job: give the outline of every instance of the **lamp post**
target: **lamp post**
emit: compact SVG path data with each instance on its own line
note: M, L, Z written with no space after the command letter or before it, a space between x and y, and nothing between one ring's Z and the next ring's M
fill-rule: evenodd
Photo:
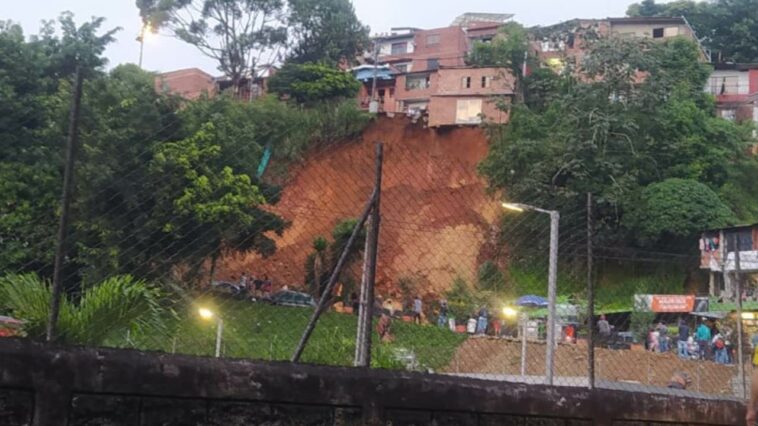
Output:
M142 26L138 35L136 39L140 44L140 48L138 64L139 67L142 68L144 47L145 39L149 37L154 34L152 29L149 23L142 24Z
M547 210L525 204L513 203L502 203L503 207L510 210L520 212L529 211L533 211L549 215L550 219L550 237L549 260L548 285L548 314L547 333L546 356L546 380L548 385L553 385L554 359L555 332L556 314L557 272L558 245L559 225L560 215L558 211Z
M215 315L210 309L204 308L199 308L198 313L202 319L209 320L216 317L217 327L216 331L215 352L215 357L220 357L222 336L223 332L223 319L220 317Z

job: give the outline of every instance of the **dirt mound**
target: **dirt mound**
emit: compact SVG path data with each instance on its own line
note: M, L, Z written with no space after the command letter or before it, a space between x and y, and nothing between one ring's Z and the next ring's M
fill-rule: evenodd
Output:
M231 257L223 260L219 269L221 277L230 277L248 270L255 275L268 274L279 285L302 285L304 278L304 265L314 238L320 235L330 238L333 227L341 220L359 215L372 189L374 170L374 143L380 141L384 143L382 210L378 271L378 290L383 296L396 293L398 279L406 276L423 284L422 293L433 293L448 288L457 275L471 281L475 273L480 250L491 234L491 227L499 210L495 199L485 194L486 183L477 175L476 166L487 153L487 139L481 129L469 127L444 130L425 129L402 118L380 118L366 129L361 140L336 146L310 155L306 162L292 172L292 177L285 187L276 212L292 223L283 236L276 239L278 249L275 255L265 260L256 255Z
M595 352L595 364L596 378L609 381L630 382L663 387L667 386L673 374L677 371L687 372L692 380L690 390L714 394L734 395L730 380L736 373L736 367L716 364L711 362L700 362L680 359L673 353L662 354L633 350L611 350L598 348ZM520 375L521 342L503 339L481 338L469 338L458 348L446 372L509 375ZM587 347L581 344L571 345L560 344L555 351L555 372L556 376L577 377L587 377L588 364ZM527 350L527 375L541 376L545 374L545 344L529 342Z

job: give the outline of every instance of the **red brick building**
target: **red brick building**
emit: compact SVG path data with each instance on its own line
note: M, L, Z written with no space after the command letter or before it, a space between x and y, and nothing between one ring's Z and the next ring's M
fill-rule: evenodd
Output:
M465 60L475 41L489 42L497 33L500 27L513 16L506 14L484 14L468 13L460 16L448 27L425 30L414 28L395 28L392 33L375 37L378 64L390 66L392 78L377 79L377 95L381 111L389 114L400 113L428 115L428 125L434 127L450 125L480 124L482 115L498 122L503 122L509 118L495 107L497 101L513 95L513 81L506 71L500 69L467 67ZM364 83L359 97L367 107L374 78L360 78ZM357 67L354 72L366 71Z
M204 94L211 96L217 93L216 79L209 74L197 68L189 68L158 74L155 79L155 88L158 93L169 93L174 94L186 99L193 100L198 98Z
M713 71L706 86L706 91L716 97L718 115L723 118L740 122L751 121L758 123L758 64L740 64L728 63L726 64L715 64Z

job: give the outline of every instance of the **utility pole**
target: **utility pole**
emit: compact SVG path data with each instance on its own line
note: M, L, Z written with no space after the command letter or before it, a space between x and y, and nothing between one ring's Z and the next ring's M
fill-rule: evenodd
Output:
M594 300L593 265L593 252L592 239L593 233L592 210L592 194L587 192L587 293L588 303L587 307L588 327L588 385L590 389L594 389L595 385L595 350L594 352L595 342Z
M57 321L59 313L63 287L62 278L64 261L66 256L70 208L73 189L75 158L78 139L78 130L82 92L83 78L81 68L77 66L74 79L75 83L72 92L72 96L66 152L63 187L61 201L61 213L57 235L56 250L54 261L53 284L49 316L47 327L46 340L51 341L55 338Z
M371 93L371 98L369 106L369 113L378 113L378 103L376 99L376 92L378 73L378 63L379 39L377 38L374 44L373 67L373 77Z
M377 195L375 199L371 214L368 219L368 229L365 246L360 298L360 307L356 340L356 348L354 360L354 367L369 367L371 361L372 325L374 301L374 292L380 221L380 208L383 154L383 144L379 142L376 146L376 169L374 190Z
M735 256L735 273L737 293L737 325L738 355L739 370L742 378L742 386L743 398L747 398L747 390L746 375L743 354L743 339L742 335L743 331L742 322L742 278L740 256L739 240L737 234L733 234L732 239Z
M558 239L559 235L559 227L560 215L558 211L550 211L550 241L548 289L548 298L547 351L546 368L547 384L553 386L554 362L555 338L556 316L557 280Z

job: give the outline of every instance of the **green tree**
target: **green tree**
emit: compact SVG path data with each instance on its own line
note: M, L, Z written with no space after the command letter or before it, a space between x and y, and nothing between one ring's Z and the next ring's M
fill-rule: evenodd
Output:
M309 63L305 64L288 63L284 65L275 75L270 78L268 85L269 90L273 93L290 98L301 104L312 104L337 99L354 98L360 88L360 84L352 74L326 65Z
M660 243L657 239L680 241L684 239L681 245L691 244L691 238L703 230L723 227L735 223L735 217L732 211L724 204L716 193L706 185L691 179L672 178L649 185L643 189L637 203L630 207L628 223L629 228L634 229L636 238L642 241L648 240Z
M515 78L516 90L519 100L523 99L523 88L521 83L524 77L523 68L527 55L529 44L529 39L527 31L521 24L514 22L509 22L502 27L496 37L490 43L475 42L472 49L467 58L468 63L475 66L504 68Z
M149 330L154 333L164 331L167 313L161 306L162 294L158 289L142 281L136 280L130 276L117 276L105 280L85 290L77 304L64 297L61 304L59 324L59 336L61 341L66 343L98 346L103 345L121 345L128 331L140 332ZM0 309L24 321L24 332L31 338L40 339L44 338L52 291L50 283L33 274L7 275L0 278Z
M732 61L737 62L754 62L758 60L758 4L753 0L725 0L703 1L681 0L663 3L656 3L652 0L647 0L630 6L627 11L628 16L684 16L692 25L698 37L702 39L703 44L713 52L712 60L718 62Z
M584 210L584 193L591 192L595 195L597 234L600 244L627 247L637 242L627 236L640 232L640 222L626 221L624 216L634 208L639 193L647 186L671 178L694 179L717 191L728 181L730 165L745 157L749 138L742 127L714 116L713 100L701 90L709 73L706 67L697 62L697 45L679 38L660 43L612 38L593 41L588 57L581 66L584 75L563 74L555 85L551 77L549 102L536 109L528 98L525 105L514 105L509 124L502 130L489 132L493 138L488 155L480 165L480 170L488 179L492 187L506 190L510 199L570 213ZM563 238L570 238L574 226L581 230L582 215L563 214L561 226ZM518 231L527 237L546 224L535 220L520 227ZM663 235L648 235L647 243L654 245ZM640 81L639 72L644 72L646 77Z
M198 270L205 259L211 258L210 277L212 281L217 259L225 253L254 251L264 255L272 255L276 248L273 240L265 234L272 231L281 235L285 225L282 219L260 208L267 201L260 189L247 174L236 173L233 168L218 161L222 151L223 135L218 133L211 122L186 139L160 145L150 166L157 183L154 189L156 204L154 211L155 223L170 239L169 247L172 259L188 263Z
M505 286L505 280L503 275L494 262L490 261L486 261L479 266L478 274L477 289L498 292L503 291Z
M282 17L284 10L283 0L136 0L136 4L139 9L144 23L148 23L156 29L165 28L181 40L196 47L202 53L218 62L218 68L229 77L235 90L239 89L242 79L254 73L264 54L269 54L270 58L262 63L273 63L278 52L286 40L286 29Z
M369 29L360 22L356 16L352 3L348 0L289 0L290 14L288 18L288 25L291 36L289 42L294 45L288 55L287 61L297 63L323 63L334 67L343 61L349 64L355 62L356 58L365 51L369 44L368 33Z

